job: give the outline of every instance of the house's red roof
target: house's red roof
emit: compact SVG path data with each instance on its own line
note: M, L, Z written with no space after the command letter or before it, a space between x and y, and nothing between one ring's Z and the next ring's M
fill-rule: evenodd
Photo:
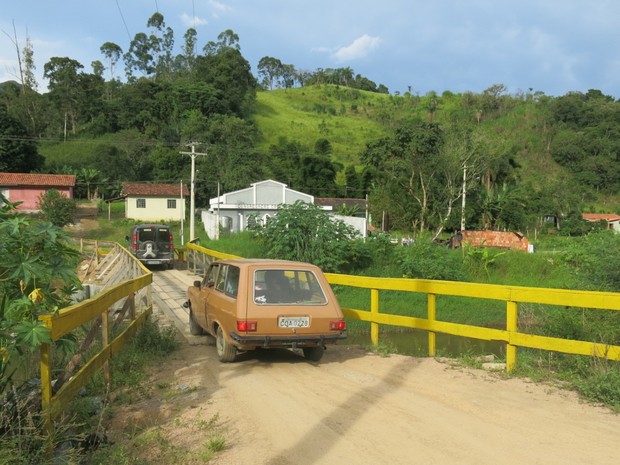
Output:
M122 188L121 195L124 196L159 196L178 197L180 194L180 184L163 184L141 183L124 183ZM189 192L187 186L183 184L183 197L188 196Z
M23 186L56 187L74 187L76 183L76 175L70 175L48 174L24 173L0 173L0 186Z
M620 215L612 214L583 214L582 216L585 220L593 222L597 222L603 220L609 222L616 221L620 221Z
M366 208L366 199L350 198L323 198L315 197L314 202L316 205L323 206L330 206L334 208L339 208L344 204L347 208L351 208L357 206L361 210Z

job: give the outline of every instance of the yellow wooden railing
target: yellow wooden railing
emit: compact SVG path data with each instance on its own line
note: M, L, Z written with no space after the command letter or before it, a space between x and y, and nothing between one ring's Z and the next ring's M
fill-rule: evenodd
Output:
M39 318L49 330L52 341L56 341L72 331L91 321L95 330L100 324L101 330L101 350L83 363L76 373L71 373L68 379L57 392L53 391L52 381L53 355L53 344L42 344L40 366L41 373L42 407L48 431L51 431L53 421L74 397L78 391L99 369L103 368L105 381L109 382L110 376L108 361L112 355L118 351L152 312L152 301L150 293L150 285L152 281L152 273L123 248L117 245L113 274L123 273L123 281L106 289L89 299L65 308L54 314L41 315ZM110 309L120 301L124 301L123 308L118 314L116 323L120 323L119 319L123 319L122 324L123 330L112 340ZM146 293L141 298L136 298L138 291Z
M517 362L517 347L530 348L572 354L598 357L610 360L620 361L620 346L550 337L520 332L518 326L518 314L519 304L531 303L612 311L620 311L620 293L554 289L443 281L399 278L378 278L326 273L326 277L331 284L370 289L370 311L347 308L343 308L344 315L348 318L371 323L371 342L376 346L379 341L379 328L380 324L418 329L428 331L428 356L436 356L436 334L440 333L482 340L503 342L507 343L506 358L506 371L513 370ZM489 328L436 320L438 295L455 296L504 301L506 306L506 329ZM421 318L390 314L389 309L382 309L380 305L380 291L402 291L427 294L426 318ZM187 244L188 251L196 255L202 254L210 257L221 258L231 258L235 256L207 249L194 244ZM196 263L208 263L210 259L193 258Z

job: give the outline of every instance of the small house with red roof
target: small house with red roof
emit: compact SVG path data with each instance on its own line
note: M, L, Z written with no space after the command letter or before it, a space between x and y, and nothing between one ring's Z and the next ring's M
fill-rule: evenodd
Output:
M620 215L614 214L601 214L587 213L582 215L583 219L587 221L595 223L603 221L607 223L607 229L612 230L617 233L620 233Z
M125 198L125 214L126 218L142 221L181 221L185 216L186 207L185 204L185 198L189 196L188 188L179 184L132 183L124 183L122 187L121 196Z
M0 173L0 191L7 200L12 203L22 202L17 206L17 210L27 213L32 213L40 211L38 204L40 196L53 189L70 199L74 198L73 194L76 181L76 175L54 174L22 173Z

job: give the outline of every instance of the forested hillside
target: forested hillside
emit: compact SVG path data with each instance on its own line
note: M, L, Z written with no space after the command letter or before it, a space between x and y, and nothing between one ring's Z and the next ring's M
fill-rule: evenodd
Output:
M580 212L620 213L620 103L598 90L553 97L534 92L510 96L502 84L493 84L481 94L467 93L389 94L389 90L347 68L303 72L270 56L260 61L256 77L243 55L239 37L229 29L199 49L195 29L186 30L180 54L173 54L174 34L158 12L147 21L148 33L138 33L126 49L109 41L101 45L102 61L92 62L92 72L85 71L84 65L69 57L55 57L45 64L45 76L49 81L49 92L39 92L34 76L30 41L22 53L22 80L0 85L0 171L70 173L78 174L78 195L85 197L88 190L106 198L117 196L123 181L189 183L190 160L180 154L190 141L209 156L197 158L197 207L202 207L216 194L218 183L223 191L238 189L269 177L285 183L292 188L318 196L366 198L376 226L404 231L437 233L462 227L529 230L543 226L568 234L583 233Z

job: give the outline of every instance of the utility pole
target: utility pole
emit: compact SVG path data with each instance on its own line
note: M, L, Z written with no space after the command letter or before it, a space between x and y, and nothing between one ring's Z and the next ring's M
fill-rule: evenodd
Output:
M181 180L180 183L180 198L181 204L180 225L181 245L184 245L184 226L185 206L183 192L183 180Z
M466 183L467 169L467 165L465 164L464 163L463 168L462 194L461 217L461 231L465 231L465 217L466 197Z
M207 153L201 153L195 152L195 145L197 145L193 142L188 144L191 148L191 152L180 152L180 154L185 155L189 155L191 158L191 175L190 202L190 234L189 241L195 239L195 160L196 156L207 156Z

